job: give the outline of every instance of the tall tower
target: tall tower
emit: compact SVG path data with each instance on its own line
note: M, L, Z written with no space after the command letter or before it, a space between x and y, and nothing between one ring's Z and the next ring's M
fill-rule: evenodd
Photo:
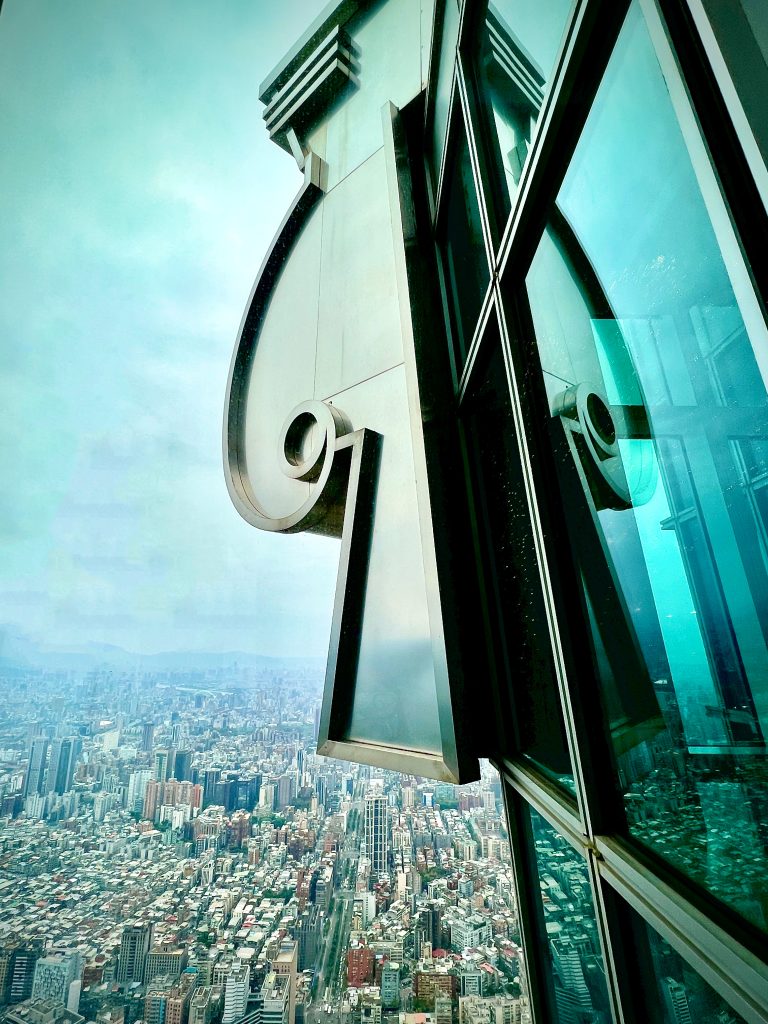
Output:
M38 737L31 741L29 756L29 761L24 786L23 795L25 799L30 795L42 793L45 766L49 743L48 738Z
M68 791L72 786L77 763L82 747L81 741L76 737L69 737L56 740L52 743L46 784L46 792L54 792L61 795Z
M692 1024L692 1018L686 992L684 986L671 977L663 978L662 990L665 1006L669 1015L669 1020L675 1024Z
M235 964L226 978L225 987L225 999L223 1017L223 1024L234 1024L242 1018L246 1013L250 984L250 967L246 964L241 962Z
M365 796L365 842L366 856L370 860L372 874L379 874L387 871L388 861L387 799L382 793L371 792Z
M152 923L142 924L136 924L125 926L122 936L120 952L118 961L117 978L118 983L124 985L134 981L143 982L146 960L152 945L153 927Z

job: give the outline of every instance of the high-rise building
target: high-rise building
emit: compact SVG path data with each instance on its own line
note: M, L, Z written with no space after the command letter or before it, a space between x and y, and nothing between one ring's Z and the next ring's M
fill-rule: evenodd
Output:
M250 966L242 961L235 961L226 977L224 992L224 1007L222 1024L235 1024L242 1019L246 1012L250 987Z
M143 753L151 753L153 748L154 736L154 724L148 721L143 724L142 728L141 749Z
M163 748L154 751L153 765L154 777L157 782L164 782L171 778L175 755L175 751L171 748Z
M692 1024L692 1017L685 987L675 979L668 977L663 979L661 986L665 1010L669 1024Z
M273 971L268 973L261 989L261 1006L262 1024L288 1024L290 1008L290 978L288 974L277 974Z
M35 965L32 992L32 998L47 1000L66 1006L69 1000L71 985L82 981L83 959L79 951L71 950L52 953L40 958Z
M146 960L152 945L153 927L152 923L138 923L127 925L123 930L120 950L118 958L117 980L120 985L127 985L133 982L143 983L145 976Z
M8 936L0 946L0 1001L15 1005L31 997L36 964L43 952L42 940L27 940L14 936Z
M298 917L293 930L293 936L298 943L298 971L313 969L316 964L320 947L320 938L324 917L316 905L308 905Z
M400 1005L400 964L393 961L388 961L383 964L381 974L381 983L380 987L382 1008L387 1009L398 1009Z
M23 791L23 798L43 793L46 761L49 745L49 740L44 737L35 737L30 744L27 769Z
M298 971L298 942L294 940L283 940L277 955L272 962L271 967L275 975L285 975L288 979L288 1016L286 1024L295 1024L295 1008Z
M347 983L349 987L360 988L373 982L374 977L375 955L374 951L371 947L361 944L352 944L347 951Z
M177 749L175 753L172 776L179 781L189 781L191 777L191 771L192 751L187 749Z
M58 794L64 794L71 789L73 782L78 759L82 750L82 741L77 737L58 738L52 742L45 788L45 792L54 792Z
M365 796L364 807L365 849L367 858L371 861L371 870L374 875L386 872L388 868L388 818L387 799L382 793L370 792Z

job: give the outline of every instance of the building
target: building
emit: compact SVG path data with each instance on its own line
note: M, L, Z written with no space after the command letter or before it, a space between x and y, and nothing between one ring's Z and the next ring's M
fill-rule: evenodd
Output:
M236 961L226 976L224 990L224 1008L222 1020L222 1024L236 1024L246 1013L250 988L250 966L242 961Z
M450 925L451 945L454 950L460 952L468 948L472 948L489 943L491 939L491 927L487 920L480 915L472 914L465 918L459 918L452 920Z
M435 998L434 1009L434 1020L435 1024L452 1024L453 1018L453 1002L449 995L441 994L437 994Z
M44 737L36 737L31 741L28 758L28 765L23 788L23 796L25 800L31 796L43 793L47 757L49 746L49 740Z
M366 794L364 805L364 820L366 857L370 860L372 874L386 873L388 866L388 822L387 799L383 794L373 792Z
M400 1005L400 964L393 961L387 961L382 965L381 976L381 1002L383 1009L398 1009Z
M3 1016L3 1024L83 1024L85 1018L81 1015L52 1000L36 999L29 999L8 1009Z
M179 978L173 975L156 977L147 986L147 994L145 1000L144 1021L148 1024L188 1024L190 1005L195 989L197 980L195 972L187 972Z
M63 951L53 953L40 958L35 966L31 998L54 1002L68 1007L71 987L82 980L83 966L83 957L78 951Z
M26 940L20 937L9 936L0 947L0 1000L9 1004L17 1004L29 999L32 993L36 965L43 952L41 940Z
M724 1018L765 1019L768 880L763 835L768 723L768 528L764 445L768 286L761 269L766 236L768 125L764 7L753 0L586 0L575 5L445 0L431 13L415 0L355 0L330 6L261 85L267 131L305 176L249 300L228 386L225 475L237 511L257 529L324 532L343 539L327 688L317 731L320 752L444 782L477 778L479 755L499 763L512 843L520 927L534 1020L553 1021L566 1010L601 1019L662 1019L679 984L689 1005L706 1004ZM487 835L482 848L496 857L502 837ZM319 299L307 308L308 281Z
M188 951L186 946L178 946L173 942L164 942L152 947L146 957L144 979L145 984L160 976L178 978L187 966Z
M347 983L349 987L361 988L374 982L375 954L373 949L365 945L354 944L347 951Z
M293 929L294 937L298 944L298 967L299 971L314 969L320 949L320 940L324 916L316 905L309 905L300 914Z
M223 999L223 994L220 988L208 985L198 985L192 996L189 1007L189 1024L209 1024L220 1012Z
M279 952L271 964L272 972L278 976L284 976L288 978L288 1015L287 1024L295 1024L295 1014L298 968L298 941L283 940L280 945Z
M152 944L153 928L152 923L138 923L126 926L123 930L119 955L116 979L120 985L128 985L134 982L144 983L146 962Z
M523 1009L521 1000L513 997L498 996L490 997L467 996L459 999L459 1024L521 1024ZM569 1016L563 1016L563 1021L568 1020Z
M82 750L82 741L76 737L67 737L52 741L45 788L46 792L53 792L61 795L69 791L72 787L78 760Z
M273 971L269 971L261 989L261 1014L262 1024L288 1024L290 1009L290 976L286 974L277 974Z

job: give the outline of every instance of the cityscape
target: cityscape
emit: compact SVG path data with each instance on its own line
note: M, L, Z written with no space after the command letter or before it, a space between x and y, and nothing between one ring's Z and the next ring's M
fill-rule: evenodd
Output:
M528 1020L513 881L498 778L488 765L479 783L459 788L325 759L313 752L320 707L321 673L312 669L232 669L194 673L8 673L0 730L0 986L7 1022L79 1024L82 1019L112 1024L208 1024L212 1021L281 1024L371 1021L399 1014L412 1021L515 1024ZM574 945L572 973L595 960L594 937L586 936L588 953ZM566 891L552 879L552 916L568 916Z
M498 774L484 762L480 781L459 787L324 758L315 752L322 679L320 667L299 662L186 669L93 669L3 668L4 700L0 715L0 1018L4 1024L352 1024L523 1024L531 1020L514 881ZM545 924L561 1021L606 1024L610 1018L602 959L584 862L538 815L533 826ZM665 984L673 1021L689 1020L698 995L671 967Z

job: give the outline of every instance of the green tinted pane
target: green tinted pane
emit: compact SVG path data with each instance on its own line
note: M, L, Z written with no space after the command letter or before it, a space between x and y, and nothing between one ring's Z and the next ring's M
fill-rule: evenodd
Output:
M717 992L701 978L685 960L654 930L626 906L623 911L636 942L636 954L633 964L639 975L637 990L641 992L647 1019L662 1024L742 1024L743 1018L733 1010Z
M537 872L542 902L544 937L550 960L555 1024L609 1024L611 1019L605 975L587 869L584 861L559 833L554 830L538 813L530 809Z
M540 765L562 785L571 791L573 782L541 584L527 505L507 378L495 320L490 321L486 345L492 352L487 368L476 372L475 389L465 405L465 422L471 459L475 472L476 503L486 548L493 565L494 581L493 626L501 635L500 649L510 702L517 726L517 739L505 725L501 753L512 756L518 749Z
M631 833L759 926L768 921L766 778L765 737L768 730L768 522L765 496L768 467L768 340L745 270L732 251L726 263L644 21L632 7L526 282L550 405L559 474L573 530L573 548L581 568L604 699Z
M486 16L481 22L478 55L481 86L489 122L499 178L503 183L502 202L507 209L515 194L526 160L572 7L571 0L552 0L544 5L537 0L496 0L487 5Z
M490 275L482 231L478 199L473 180L468 144L464 134L461 113L457 106L454 112L454 135L458 152L448 165L445 183L445 210L440 237L440 245L446 289L448 294L457 360L463 362L471 342L482 303L490 279Z

